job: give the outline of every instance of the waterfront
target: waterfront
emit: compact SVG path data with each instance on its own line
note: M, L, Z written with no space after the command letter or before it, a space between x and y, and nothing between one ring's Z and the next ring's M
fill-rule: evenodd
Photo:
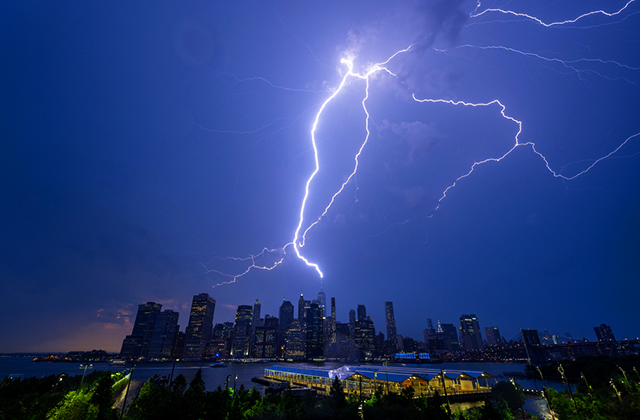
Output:
M202 368L202 375L208 390L212 390L220 386L224 386L229 375L229 386L233 387L235 375L237 375L236 385L238 389L242 384L246 388L256 387L259 391L263 391L264 387L251 381L252 377L263 376L265 368L278 364L283 362L227 363L226 367L210 368L211 362L175 362L175 368L172 362L139 364L135 366L133 376L136 380L145 380L156 374L170 376L174 369L174 377L180 374L184 375L188 382L194 377L198 369ZM80 362L37 363L32 362L33 356L24 357L16 356L2 356L0 360L0 379L8 376L16 378L42 377L64 373L68 375L82 374L84 369L80 367ZM510 380L508 376L502 376L507 372L524 372L525 364L521 363L468 362L452 363L445 362L440 364L423 365L430 368L487 372L497 377L497 380ZM110 366L105 362L93 362L93 370L99 370L117 372L131 368L131 363L124 366ZM299 362L290 364L296 366L321 366L335 368L347 364L354 365L354 363L336 362ZM542 389L541 381L522 378L514 378L517 383L528 389ZM564 385L557 382L547 382L547 386L551 387L557 390L564 390ZM419 369L420 365L391 364L388 366L415 366ZM92 371L88 369L87 374Z

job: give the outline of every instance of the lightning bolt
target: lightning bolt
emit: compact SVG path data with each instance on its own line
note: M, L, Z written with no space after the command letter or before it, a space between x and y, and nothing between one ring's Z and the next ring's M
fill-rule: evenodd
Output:
M580 20L590 16L599 15L603 15L608 17L612 17L620 14L637 0L629 0L623 7L613 12L607 12L603 10L598 10L585 13L573 19L558 21L547 23L536 17L524 13L520 13L508 10L493 8L486 9L478 13L475 12L481 7L481 2L477 1L477 6L470 16L472 18L477 18L487 14L496 13L524 18L546 27L560 26L575 23Z
M288 249L292 249L295 256L317 272L321 279L324 275L319 265L303 255L302 250L305 245L307 233L321 222L348 184L355 179L359 167L361 154L371 138L370 125L371 116L367 108L371 78L378 73L384 73L399 80L398 76L388 68L389 63L398 56L409 52L414 47L411 45L395 52L385 61L368 66L366 70L360 73L354 70L354 56L341 59L341 65L347 68L338 85L320 105L309 132L314 159L314 169L307 179L300 207L298 221L291 241L280 248L272 249L265 248L258 254L240 258L228 257L215 259L204 265L207 273L213 273L230 279L213 286L235 283L239 278L254 270L272 270L284 262ZM328 201L322 212L313 221L305 223L305 215L314 180L321 169L316 133L324 112L329 104L337 98L350 84L350 80L361 81L365 84L361 105L364 113L365 136L355 156L352 171ZM544 162L546 168L553 177L568 181L573 180L586 173L599 163L610 158L631 141L640 136L640 132L629 136L610 152L594 160L584 169L572 175L565 175L553 169L548 159L536 147L535 142L519 140L523 130L523 122L508 114L506 105L497 99L476 103L459 100L455 101L441 98L419 98L414 94L410 97L417 103L427 103L457 107L496 107L502 118L516 126L512 145L501 155L474 162L466 173L462 174L443 190L430 217L438 210L450 191L482 165L499 162L505 159L515 150L520 147L527 147ZM611 80L621 79L638 87L636 82L623 78L613 79L592 70L583 70L574 66L578 63L597 63L637 72L640 68L626 65L612 60L592 59L563 60L526 52L503 46L484 46L462 45L456 48L476 48L488 50L499 50L519 54L548 63L558 63L581 78L582 73L590 73ZM470 14L470 18L475 19L491 13L515 16L527 19L545 27L561 26L575 23L589 16L603 16L612 17L622 14L636 0L630 0L623 7L612 12L597 10L580 15L572 19L547 23L533 16L508 10L490 8L479 11L482 4L478 1L475 10ZM209 268L215 261L229 261L243 263L247 266L237 274L229 274L221 270ZM260 80L275 88L296 91L272 83L259 77L239 80L240 81ZM394 226L407 223L407 221L391 225L387 230ZM264 126L255 131L263 130ZM436 50L442 52L447 50Z

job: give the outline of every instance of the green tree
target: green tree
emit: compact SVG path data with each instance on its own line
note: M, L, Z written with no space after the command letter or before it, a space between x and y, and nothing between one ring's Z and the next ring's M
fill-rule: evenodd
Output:
M525 401L523 392L521 387L518 386L517 391L513 384L504 381L500 381L493 387L492 392L493 397L498 401L502 398L507 404L511 411L514 412L520 409Z
M98 412L97 415L97 420L108 420L117 419L117 414L116 410L112 409L113 401L113 393L112 389L114 382L110 374L106 374L99 381L95 390L91 396L90 402L97 407Z
M84 420L88 418L92 419L97 417L97 410L91 410L90 395L79 391L70 391L56 407L47 414L47 420Z

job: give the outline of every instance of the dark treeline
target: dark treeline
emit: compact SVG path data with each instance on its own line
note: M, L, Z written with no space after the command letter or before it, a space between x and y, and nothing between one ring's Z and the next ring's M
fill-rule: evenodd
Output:
M297 398L291 391L263 395L254 389L247 390L242 387L238 390L218 388L211 391L206 390L202 372L198 372L190 383L180 374L171 384L161 378L152 378L141 387L139 393L130 393L129 398L134 400L124 418L129 420L164 419L285 420L360 419L383 420L405 419L508 420L533 417L521 410L525 400L521 388L507 382L500 382L494 387L491 401L486 401L483 406L467 410L452 410L445 397L437 394L431 398L415 395L412 387L405 388L401 393L387 393L381 388L370 398L362 399L356 394L347 395L338 381L334 381L329 396L315 396L309 393ZM0 419L23 420L115 420L120 418L122 412L114 407L114 401L125 392L128 375L97 371L85 376L51 376L43 378L15 379L5 378L0 383ZM581 378L574 391L558 392L548 388L545 394L557 420L589 419L608 420L640 419L640 376L635 366L640 358L584 358L558 365L540 366L542 376L554 373L562 378Z
M361 401L357 394L346 395L338 381L334 381L329 397L316 397L310 394L297 399L290 391L264 396L254 389L247 390L242 387L238 390L218 388L213 391L206 391L200 370L188 386L184 377L180 375L170 386L162 386L151 380L144 385L137 399L125 418L132 420L145 420L182 419L186 420L213 419L238 420L242 419L263 420L305 420L309 419L356 420L364 419L379 420L409 419L442 420L449 419L490 420L513 419L509 405L501 398L497 407L490 403L482 407L466 412L459 411L452 413L445 399L438 395L432 398L415 397L413 388L409 387L398 394L393 393L385 394L381 388L371 398Z
M122 373L115 374L110 372L96 371L83 377L82 375L69 376L61 375L52 375L44 378L12 379L6 376L0 383L0 420L30 420L40 419L63 420L83 419L114 420L118 418L116 410L112 408L115 394L120 393L126 384Z

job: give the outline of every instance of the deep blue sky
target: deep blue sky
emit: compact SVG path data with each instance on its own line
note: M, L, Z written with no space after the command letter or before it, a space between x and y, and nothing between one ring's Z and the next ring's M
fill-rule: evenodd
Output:
M306 182L314 168L310 129L321 104L331 95L347 68L339 62L350 51L357 72L414 43L412 50L393 59L387 67L399 77L381 73L372 78L369 101L371 137L362 154L358 173L322 221L309 232L303 254L322 267L326 296L336 297L338 320L347 322L349 309L365 304L378 330L384 331L384 301L394 301L399 334L421 339L428 318L458 325L460 314L475 313L482 327L497 326L508 340L524 327L594 339L593 325L610 324L617 338L640 336L636 310L640 284L640 136L575 180L556 178L529 146L519 147L500 162L482 165L455 186L434 212L441 193L478 160L504 155L514 144L518 125L501 117L499 105L480 108L414 102L412 96L480 103L499 99L506 107L506 114L522 122L521 143L533 142L555 172L572 177L640 131L640 3L633 2L617 16L592 15L571 24L546 27L526 18L492 12L473 18L474 1L250 2L159 1L143 5L126 2L4 3L0 9L0 314L0 351L47 351L101 348L118 352L140 302L155 301L180 312L180 327L185 328L192 295L207 292L217 300L214 322L233 321L237 305L262 301L262 313L276 315L283 298L296 303L300 293L312 299L320 289L320 277L286 249L285 262L272 271L253 270L232 284L212 287L229 279L210 270L238 273L247 267L222 257L246 257L265 248L281 248L293 239ZM304 226L314 221L353 168L354 154L365 137L364 82L352 79L323 112L317 132L321 170L312 183ZM609 14L623 8L625 1L484 2L477 11L500 7L551 22L570 19L604 7Z

